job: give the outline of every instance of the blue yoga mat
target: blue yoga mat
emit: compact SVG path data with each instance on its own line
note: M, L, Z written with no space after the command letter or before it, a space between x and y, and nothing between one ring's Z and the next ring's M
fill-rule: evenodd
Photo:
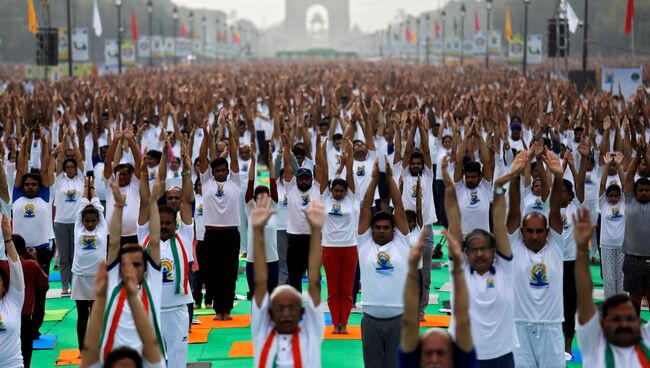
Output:
M52 282L60 282L61 280L61 278L60 273L56 272L58 273L51 273L49 276L49 281Z
M573 348L572 351L573 359L567 363L582 364L582 358L580 350L576 348Z
M53 350L56 344L57 336L48 334L46 335L41 335L39 339L33 341L33 349L36 350Z
M332 325L332 321L331 314L329 312L325 312L327 313L324 313L325 324L326 326L330 326Z

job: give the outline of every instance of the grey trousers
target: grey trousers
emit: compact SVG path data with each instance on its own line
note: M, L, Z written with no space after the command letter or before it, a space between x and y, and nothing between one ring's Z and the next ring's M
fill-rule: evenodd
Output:
M287 283L288 277L288 269L286 260L287 258L288 243L287 234L286 230L277 230L276 233L277 244L277 248L279 259L279 276L278 285L282 285Z
M365 367L382 368L396 368L398 365L397 351L399 344L401 331L402 315L390 318L383 319L374 317L364 313L361 321L362 343L363 358Z
M60 271L62 288L67 290L71 284L71 271L74 255L74 223L66 224L68 223L60 223L54 222L54 230L56 241L56 248L59 255L59 267Z
M429 299L431 280L431 269L433 245L434 236L432 229L432 224L428 224L424 225L423 229L427 228L431 230L425 239L423 252L422 253L422 269L420 270L421 274L422 285L420 305L420 315L425 315L425 309L429 303Z

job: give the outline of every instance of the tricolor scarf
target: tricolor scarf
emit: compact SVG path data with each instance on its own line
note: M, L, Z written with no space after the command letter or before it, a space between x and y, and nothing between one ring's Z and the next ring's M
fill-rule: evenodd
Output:
M179 234L175 234L175 236L170 239L170 246L174 263L175 277L174 275L175 290L175 294L181 294L181 279L182 283L183 295L188 295L189 276L188 257ZM145 239L144 244L144 248L148 251L150 236L148 235ZM182 253L182 261L181 263L180 256Z
M644 368L650 368L650 349L642 342L644 341L640 341L635 345L635 349L640 365ZM611 346L607 344L605 355L605 363L607 368L614 368L616 367L614 355Z
M110 352L113 348L115 334L118 327L120 318L123 311L126 300L126 288L121 280L111 293L110 298L104 317L102 332L101 341L106 341L102 355L105 360ZM159 343L162 354L165 356L165 351L161 332L159 328L158 320L155 309L151 304L153 299L148 285L145 279L142 284L141 289L141 299L148 316L150 310L155 332ZM115 312L111 314L115 303Z
M292 336L292 351L294 366L294 368L302 368L302 364L300 348L299 334L300 328L298 327ZM275 329L273 329L267 338L262 351L259 366L259 368L266 368L271 348L276 335ZM277 350L276 353L271 363L273 368L276 366L275 362L277 354Z

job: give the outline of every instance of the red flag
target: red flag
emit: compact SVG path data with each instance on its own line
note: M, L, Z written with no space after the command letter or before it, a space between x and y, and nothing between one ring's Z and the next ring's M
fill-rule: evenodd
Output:
M634 13L634 0L628 0L627 4L627 8L625 26L625 34L629 34L632 32Z
M181 28L181 37L183 38L187 38L187 29L184 23L182 23Z
M238 44L240 41L240 34L241 33L237 32L233 35L233 38L232 39L234 44Z
M435 35L435 39L440 38L440 26L438 22L436 21L435 21L434 25Z
M410 28L406 28L405 35L406 40L410 43L415 43L415 36L413 32L412 32Z
M474 14L475 32L479 32L480 30L480 26L478 14L476 10L475 9Z
M132 39L136 41L138 40L138 36L137 23L135 10L132 10L131 17L131 25L132 35Z

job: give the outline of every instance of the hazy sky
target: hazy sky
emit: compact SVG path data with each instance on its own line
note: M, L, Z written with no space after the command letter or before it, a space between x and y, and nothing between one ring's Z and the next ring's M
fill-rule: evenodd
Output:
M349 0L350 5L351 25L357 25L366 32L385 27L395 16L399 9L403 9L406 13L415 14L436 8L449 0L408 0L404 1L396 0ZM251 20L261 27L265 27L282 22L285 15L285 0L171 0L183 6L201 8L218 9L230 14L234 9L237 18L246 18Z

